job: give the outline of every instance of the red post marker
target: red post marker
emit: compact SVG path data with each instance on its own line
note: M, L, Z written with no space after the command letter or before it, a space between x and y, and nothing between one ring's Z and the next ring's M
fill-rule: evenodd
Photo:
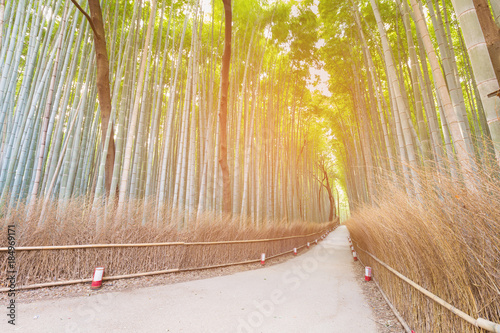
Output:
M265 253L262 253L261 256L261 265L264 265L265 263Z
M357 254L354 250L353 252L353 255L354 261L357 261Z
M315 242L317 245L318 242L316 238Z
M365 281L371 281L372 270L371 267L367 266L365 268Z
M351 244L351 251L354 252L354 248Z
M100 289L102 286L102 280L104 271L104 267L96 267L94 272L91 287L91 289Z
M307 248L310 248L310 244L311 243L307 242Z
M293 248L293 253L296 257L297 253L297 248Z

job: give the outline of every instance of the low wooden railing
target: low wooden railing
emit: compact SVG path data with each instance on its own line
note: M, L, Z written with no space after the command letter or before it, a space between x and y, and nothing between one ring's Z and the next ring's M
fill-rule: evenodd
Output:
M244 240L223 241L201 242L174 242L152 243L112 244L95 244L73 245L43 246L36 246L16 247L15 252L34 252L61 251L101 249L142 248L175 247L180 247L184 248L182 257L186 256L186 249L197 247L207 247L229 245L268 243L301 239L305 243L299 244L293 244L290 249L276 254L266 255L266 261L293 252L293 248L299 250L305 247L308 239L312 246L320 241L330 232L336 228L332 227L318 232L305 235L290 236L275 238ZM106 276L102 280L106 281L156 275L208 269L239 265L255 263L260 262L260 257L254 259L211 265L192 267L181 267L184 257L179 262L179 266L176 268L129 274ZM86 278L82 279L76 279L16 286L15 290L20 290L59 286L91 282L92 278ZM0 255L5 255L9 249L7 246L0 248ZM6 292L10 290L9 288L0 288L0 292ZM230 252L229 248L225 251ZM255 248L252 252L256 252Z

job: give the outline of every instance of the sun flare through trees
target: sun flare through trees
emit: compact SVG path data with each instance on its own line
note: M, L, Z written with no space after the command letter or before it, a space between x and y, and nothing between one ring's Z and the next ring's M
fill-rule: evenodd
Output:
M500 237L500 0L237 0L0 0L0 229L14 222L30 234L21 244L49 243L138 239L137 230L149 229L147 236L193 233L222 225L252 233L293 234L293 230L320 230L325 223L344 221L359 244L471 315L500 322ZM417 296L406 304L405 287L389 276L381 285L395 305L419 331L479 332L476 328L446 316ZM439 267L454 267L463 274L457 280ZM47 230L57 230L60 239L52 238ZM415 263L423 273L419 275L410 268Z

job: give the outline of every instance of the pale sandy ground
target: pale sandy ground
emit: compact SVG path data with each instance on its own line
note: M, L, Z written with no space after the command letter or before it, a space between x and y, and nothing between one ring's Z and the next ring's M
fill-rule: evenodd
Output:
M41 301L25 304L18 304L15 328L7 324L6 307L1 310L0 332L107 332L306 332L370 333L376 331L373 315L356 280L354 265L347 241L347 229L341 225L321 243L302 255L286 262L261 269L241 272L231 275L167 285L85 296Z

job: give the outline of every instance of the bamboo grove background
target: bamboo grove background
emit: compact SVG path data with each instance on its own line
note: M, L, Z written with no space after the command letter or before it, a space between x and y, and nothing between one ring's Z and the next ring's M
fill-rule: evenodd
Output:
M498 1L462 0L413 0L379 1L321 1L319 11L324 20L336 23L324 30L325 68L329 71L332 96L318 99L318 115L329 123L333 133L332 145L341 163L352 218L345 222L353 239L360 248L373 254L412 280L475 318L480 317L499 323L500 303L498 296L500 273L498 238L500 216L495 208L499 206L500 99L498 94L500 78L499 46L500 36L500 10ZM482 332L424 296L389 272L359 249L358 254L364 263L373 267L375 278L413 330L424 332Z
M87 21L70 1L7 1L3 10L0 51L0 161L0 204L4 213L23 203L57 203L62 210L69 199L85 196L94 206L117 201L120 207L130 200L143 200L146 205L159 212L166 208L184 214L177 222L180 228L186 225L204 211L221 211L222 186L219 164L219 124L217 115L220 95L220 60L224 38L222 3L215 2L209 5L191 1L102 1L102 7L109 54L112 109L107 138L100 133L100 110L97 99L95 60L92 32ZM282 51L272 30L282 11L271 5L243 2L235 5L229 95L229 159L232 193L232 213L248 216L255 225L265 220L297 220L324 221L329 218L330 202L317 166L319 152L307 126L302 95L307 73L291 51ZM105 196L104 166L107 149L101 149L112 137L115 145L115 159L109 196Z
M448 1L415 1L407 2L398 0L394 3L374 1L342 2L320 6L321 13L337 23L338 28L327 32L325 49L332 59L324 64L331 74L331 85L335 86L334 101L324 113L337 133L338 151L344 163L349 203L352 211L364 203L372 203L378 194L376 183L398 183L409 195L418 196L426 187L440 182L440 177L450 178L464 184L464 189L474 190L480 183L476 174L483 170L491 177L498 171L500 111L500 98L486 96L500 89L496 73L499 69L497 55L490 57L479 22L473 20L469 10L474 1L455 1L455 7ZM458 20L454 8L465 13ZM491 23L498 29L491 14ZM325 98L321 103L325 105L329 101ZM420 173L425 168L429 173ZM498 19L498 8L494 7Z

